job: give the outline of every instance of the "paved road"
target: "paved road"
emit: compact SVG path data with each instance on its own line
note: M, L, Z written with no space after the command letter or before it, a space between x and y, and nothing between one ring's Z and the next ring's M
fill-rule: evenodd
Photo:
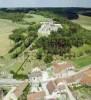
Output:
M10 79L0 79L0 86L16 86L24 81L22 81L22 80Z

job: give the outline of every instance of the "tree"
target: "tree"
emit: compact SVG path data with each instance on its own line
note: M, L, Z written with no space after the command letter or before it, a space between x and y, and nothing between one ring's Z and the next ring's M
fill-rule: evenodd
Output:
M18 29L13 30L13 34L12 34L8 37L16 43L25 39L25 36L23 34L26 30L27 29L20 28Z
M36 54L36 58L38 59L42 59L43 53L43 49L42 48L38 49L38 50Z
M9 53L13 52L13 54L12 57L14 58L18 57L20 53L21 53L32 44L34 40L38 37L37 32L37 28L38 26L34 24L32 25L34 26L30 25L32 26L25 29L19 28L20 29L16 29L12 32L14 33L10 35L9 38L15 42L15 44L13 48L9 51ZM17 49L17 52L15 52L13 51L16 51Z
M47 54L44 59L44 62L47 63L51 63L51 62L53 59L52 55L48 54Z

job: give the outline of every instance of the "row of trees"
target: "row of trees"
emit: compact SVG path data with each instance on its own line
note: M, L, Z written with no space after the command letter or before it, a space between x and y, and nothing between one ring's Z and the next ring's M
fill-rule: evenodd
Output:
M38 37L37 32L39 26L38 25L33 23L34 24L31 24L28 28L24 29L25 28L21 29L23 28L17 29L16 29L12 32L14 33L10 35L9 38L14 41L15 45L14 46L9 52L10 53L12 53L12 57L15 58L21 53L28 47L31 45L34 40Z

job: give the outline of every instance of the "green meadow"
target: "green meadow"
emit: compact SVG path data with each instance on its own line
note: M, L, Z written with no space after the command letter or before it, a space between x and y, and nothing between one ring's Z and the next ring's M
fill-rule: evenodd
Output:
M91 30L91 17L83 15L79 15L79 18L75 20L72 20L72 22L74 22L80 25L84 28L89 29L87 30Z

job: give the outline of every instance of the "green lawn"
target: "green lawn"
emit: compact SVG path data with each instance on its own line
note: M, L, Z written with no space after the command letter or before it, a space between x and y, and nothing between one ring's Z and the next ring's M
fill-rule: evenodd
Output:
M24 19L24 21L29 23L30 22L37 22L38 23L43 21L47 21L49 19L44 17L45 16L33 14L28 13L28 15L27 13ZM30 14L30 18L29 16ZM28 16L28 17L27 18L27 16Z
M77 68L79 68L79 69L85 66L87 66L91 64L91 56L90 55L88 56L80 57L73 60L73 63L76 64Z
M82 15L79 15L79 18L75 20L73 20L71 21L81 25L82 27L87 29L90 30L91 30L91 17Z

